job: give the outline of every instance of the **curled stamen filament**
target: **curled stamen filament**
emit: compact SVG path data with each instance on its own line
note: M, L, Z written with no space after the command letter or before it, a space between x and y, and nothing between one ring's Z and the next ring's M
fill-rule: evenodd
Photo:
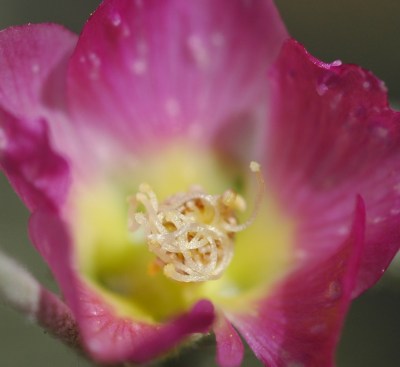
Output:
M238 225L234 225L226 224L226 230L233 232L239 232L244 230L250 226L256 218L260 210L264 197L264 192L265 184L263 176L261 170L260 164L254 161L250 162L250 168L251 172L256 174L257 181L258 185L258 189L255 200L255 205L250 216L244 223Z
M264 189L264 183L259 164L251 162L250 167L251 171L256 174L259 187L254 208L248 220L242 224L238 224L236 212L245 210L246 202L240 195L231 190L227 190L221 195L208 195L199 187L193 188L189 193L177 193L159 204L155 194L149 185L141 184L135 197L130 197L129 222L129 229L133 232L143 227L147 240L148 249L157 256L157 261L163 265L164 274L171 279L184 282L200 282L219 278L232 260L234 248L234 234L249 227L256 217L260 207ZM140 204L144 207L145 212L136 212Z

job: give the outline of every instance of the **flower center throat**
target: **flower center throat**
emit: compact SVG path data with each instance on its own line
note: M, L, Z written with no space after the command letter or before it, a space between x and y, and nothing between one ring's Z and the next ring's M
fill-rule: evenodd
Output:
M149 251L155 254L156 258L149 268L150 273L162 268L166 277L182 282L202 282L220 278L231 261L234 253L234 243L235 233L242 231L251 225L257 215L262 199L264 185L259 163L251 162L250 170L257 175L259 190L253 211L249 219L243 223L238 222L237 213L246 210L246 203L243 197L231 189L226 190L222 195L209 195L199 186L192 186L188 192L180 192L169 197L160 204L156 195L148 184L141 184L136 195L128 199L130 204L129 213L129 231L143 230ZM143 206L143 211L138 211L139 206Z

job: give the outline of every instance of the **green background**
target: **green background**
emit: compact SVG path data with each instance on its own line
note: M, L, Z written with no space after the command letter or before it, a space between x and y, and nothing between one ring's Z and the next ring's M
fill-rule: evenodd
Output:
M400 0L338 0L334 1L320 0L282 0L277 2L283 18L292 36L304 44L311 53L324 61L342 60L347 63L356 63L371 70L387 83L392 103L400 102ZM400 261L397 261L379 284L354 302L347 320L338 355L338 367L370 367L374 366L400 367ZM38 328L13 311L0 304L0 366L11 367L39 366L84 367L90 364L69 351ZM0 247L19 260L48 287L56 289L48 269L29 243L26 230L28 214L3 177L0 177ZM94 0L0 0L0 30L11 25L33 22L57 22L79 32L90 12L94 10L99 2ZM168 362L169 367L189 366L193 367L214 366L214 351L212 342L208 339L195 350L186 351L180 359ZM248 350L243 366L261 366Z

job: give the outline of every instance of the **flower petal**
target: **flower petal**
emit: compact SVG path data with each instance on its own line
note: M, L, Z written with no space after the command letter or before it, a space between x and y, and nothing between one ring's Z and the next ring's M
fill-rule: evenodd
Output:
M192 2L181 0L152 0L142 1L120 0L109 0L103 2L86 25L70 64L68 89L71 106L79 123L89 123L128 143L131 150L146 137L162 136L185 132L203 135L211 134L216 124L222 123L231 116L246 111L250 116L260 109L265 111L264 103L267 90L266 71L275 58L287 34L271 0L203 0Z
M333 255L329 256L323 261L310 263L293 272L287 279L283 280L267 298L256 305L256 309L248 315L231 315L230 319L246 339L258 358L269 367L298 366L317 367L332 367L334 351L339 337L339 333L346 313L351 300L351 296L359 269L359 264L363 248L365 224L365 211L362 200L358 199L352 230L349 236Z
M145 362L160 356L179 344L192 333L207 333L214 320L214 309L211 303L206 300L198 301L189 312L161 325L150 325L119 316L110 306L77 275L69 236L66 226L60 219L50 213L39 211L33 214L30 221L30 234L33 242L41 254L47 261L55 276L67 303L75 317L79 326L85 347L95 360L102 363Z
M96 146L96 142L100 145L92 131L90 135L71 125L66 104L66 75L68 62L77 41L77 36L57 24L36 24L9 28L0 32L0 108L20 120L34 120L45 119L48 123L48 135L52 145L58 153L68 157L69 163L73 163L72 168L80 168L80 171L86 172L92 160L96 160L96 165L99 161L99 150L92 149L89 155L87 146Z
M145 363L168 352L194 333L208 333L214 319L214 310L212 304L205 300L200 301L187 313L162 325L151 325L133 321L130 319L118 317L112 309L92 291L86 288L79 290L80 308L77 316L88 352L98 361L105 363L126 362Z
M5 112L0 109L0 166L10 181L13 187L30 210L34 210L40 207L50 209L57 210L64 201L67 194L69 183L69 170L68 165L64 159L53 150L49 141L47 125L45 121L39 120L18 119Z
M244 353L244 347L240 337L229 321L222 315L219 315L215 326L214 327L214 332L216 336L217 348L217 362L220 367L237 367L241 365L243 359Z
M300 235L308 238L307 252L311 255L315 252L332 250L339 238L347 234L353 196L359 194L365 199L367 215L366 244L355 296L378 280L399 248L400 242L400 173L399 166L400 144L400 114L391 110L388 105L386 91L382 82L367 71L355 65L343 65L339 62L325 64L308 55L303 47L294 41L290 41L285 44L271 76L273 82L271 126L267 139L268 170L273 173L269 179L289 213L301 223ZM332 241L325 241L326 246L322 248L317 236L330 237Z
M68 59L76 43L77 36L57 24L39 24L8 28L0 32L0 106L10 113L27 118L35 118L45 116L48 110L64 108L65 102L65 72Z

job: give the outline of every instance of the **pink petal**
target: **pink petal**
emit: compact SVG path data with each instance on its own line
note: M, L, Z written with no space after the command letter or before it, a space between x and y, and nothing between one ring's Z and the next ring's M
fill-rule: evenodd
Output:
M23 116L27 118L36 118L44 115L51 110L64 108L65 102L65 72L68 59L76 43L77 36L58 25L52 24L40 24L9 28L0 32L0 107L17 116Z
M109 0L103 2L86 25L70 64L68 89L70 102L77 122L91 124L97 129L102 129L128 143L131 150L135 149L139 143L144 144L144 139L176 134L185 132L205 136L212 133L217 124L221 124L233 116L245 112L253 119L260 110L265 112L265 100L267 91L266 70L275 58L287 34L271 0L246 1L236 0L200 0L195 2L183 0L152 0L142 1L120 0Z
M207 333L214 319L214 310L212 304L205 300L200 301L187 313L162 325L151 325L116 316L115 312L99 297L87 288L83 287L79 290L80 309L77 314L78 321L88 351L96 360L104 363L127 362L145 363L168 352L193 333Z
M400 143L400 114L391 110L388 105L386 91L383 83L366 70L354 65L342 65L338 62L325 64L308 55L302 46L291 40L285 44L271 76L272 82L272 105L271 125L267 137L268 170L273 173L269 178L285 208L299 223L299 235L309 257L324 251L333 251L340 238L348 233L354 195L360 194L365 199L367 216L366 243L355 295L374 284L380 277L399 248L400 240L400 174L399 167Z
M63 158L54 151L49 141L47 126L44 120L38 120L18 119L1 110L0 107L0 166L10 181L13 187L30 210L34 210L40 207L50 209L57 210L65 200L67 194L69 183L69 169L67 164Z
M219 315L218 319L214 328L214 332L216 336L217 348L217 362L220 367L237 367L241 365L243 359L244 353L244 347L240 337L229 321L222 315Z
M96 146L92 141L97 139L91 134L90 139L83 135L82 131L71 126L66 108L66 74L68 61L76 44L77 36L58 25L52 24L38 24L9 28L0 32L0 108L10 114L9 123L13 117L21 121L31 120L29 130L46 130L46 138L54 149L76 166L85 166L81 171L86 171L90 163L97 159L96 152L89 154L86 150L88 146ZM19 143L23 144L24 138L19 138L12 144L15 151ZM44 128L42 122L37 122L38 126L32 121L44 119L48 122L48 127ZM63 184L58 190L62 192L65 188ZM57 190L58 186L54 185L53 191ZM20 146L21 151L27 146ZM44 156L43 161L50 160ZM19 187L17 191L26 190ZM29 184L35 186L35 182ZM26 167L29 162L25 162ZM28 177L24 178L29 181Z
M341 327L350 302L352 293L358 272L360 260L363 248L365 224L365 211L362 200L359 198L354 216L353 226L350 235L337 249L335 253L318 262L311 262L306 266L301 267L289 277L281 282L272 293L267 295L266 299L256 304L252 313L245 315L231 315L231 320L248 342L258 358L268 367L300 366L309 367L332 367L335 348L338 340Z
M151 325L118 316L108 303L81 280L76 272L76 267L73 262L72 248L69 235L66 227L60 219L51 214L39 211L33 214L30 223L30 233L33 242L41 254L47 261L55 276L67 303L76 319L82 335L84 345L95 360L102 363L145 362L160 356L179 344L193 333L207 333L214 320L214 310L212 305L209 301L203 300L194 305L189 312L180 316L161 325Z

